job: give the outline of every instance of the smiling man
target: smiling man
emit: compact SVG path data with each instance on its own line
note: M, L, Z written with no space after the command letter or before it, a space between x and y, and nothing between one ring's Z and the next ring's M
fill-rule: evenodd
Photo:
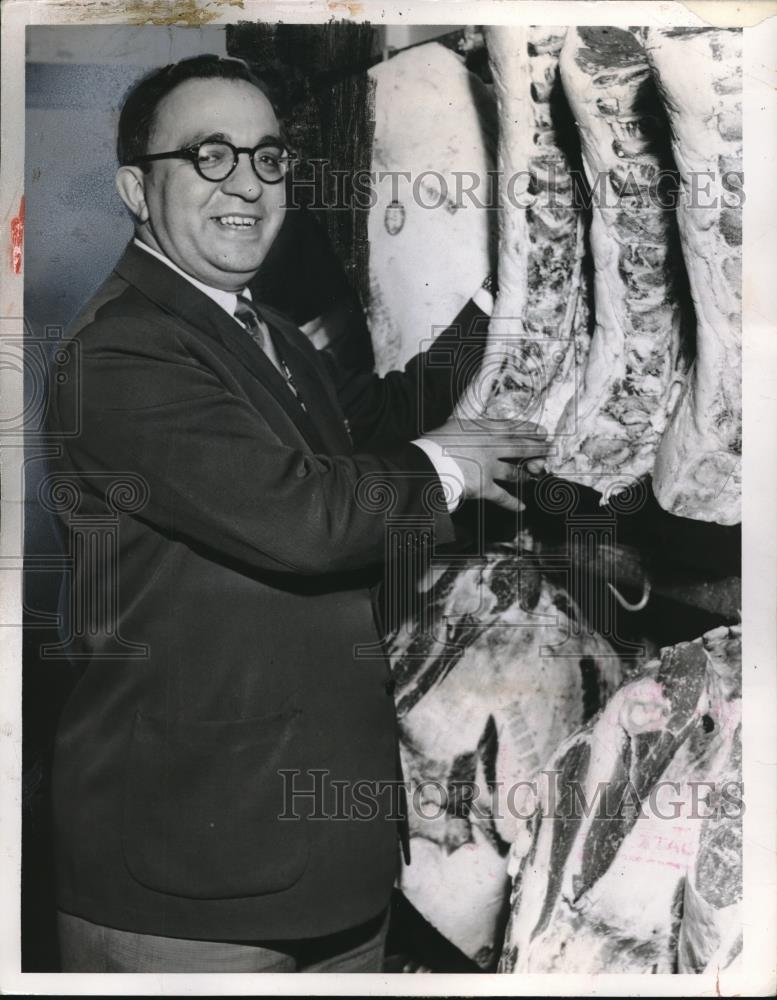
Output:
M117 175L118 191L137 223L141 244L160 253L193 278L218 289L240 292L255 274L279 231L285 214L283 177L289 162L273 107L265 95L250 78L186 78L161 100L151 123L137 106L148 99L140 89L127 102L121 116L127 135L120 134L118 155L122 164ZM161 88L175 73L175 68L158 82Z
M115 625L82 629L71 649L84 671L62 715L56 746L53 785L61 951L65 972L380 971L389 898L398 862L397 796L377 797L374 808L354 809L350 789L389 787L400 779L390 670L384 659L357 655L379 643L372 596L385 553L384 512L373 504L375 486L393 495L392 513L423 521L441 542L453 538L450 511L462 497L483 497L515 510L519 502L494 481L516 479L514 460L545 450L533 429L484 445L447 420L456 400L455 369L477 367L486 317L472 302L424 355L384 379L362 374L334 386L306 337L282 316L252 301L247 288L281 227L290 155L263 86L241 61L204 56L167 67L138 82L125 101L119 123L117 188L135 223L135 236L108 280L77 321L67 345L71 369L51 384L51 430L77 405L83 419L79 436L64 436L54 472L78 488L78 516L119 526L115 569L99 577L88 552L77 553L73 581L73 621L82 613L79 594L95 594L116 610ZM446 504L432 499L449 472L454 483Z

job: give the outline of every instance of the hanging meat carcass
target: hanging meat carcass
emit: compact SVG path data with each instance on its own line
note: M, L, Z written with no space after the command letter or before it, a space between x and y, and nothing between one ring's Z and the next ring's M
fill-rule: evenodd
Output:
M375 203L368 217L370 291L367 304L367 316L378 373L402 367L422 346L449 324L492 270L495 247L493 213L486 211L489 203L489 173L493 166L496 132L494 101L487 87L465 67L461 57L436 42L406 50L368 71L376 86L372 167Z
M666 648L641 678L623 686L594 721L561 745L544 771L536 810L514 841L510 865L514 880L510 919L499 969L506 972L700 972L714 960L724 967L734 961L741 947L741 630L722 626L697 640Z
M408 627L399 631L390 647L400 728L400 747L410 800L411 864L403 868L399 884L404 894L436 929L483 968L499 955L508 893L507 854L519 823L516 817L522 782L531 781L556 744L602 706L619 681L621 665L606 641L582 627L577 609L567 593L543 579L534 566L509 546L503 551L444 568L433 586L422 596L427 606Z
M644 51L632 33L619 28L582 27L569 30L561 57L561 74L565 91L579 128L583 159L592 197L590 240L594 269L595 330L577 396L569 403L556 431L557 454L548 467L562 477L582 482L607 496L615 485L652 472L656 450L682 383L681 311L676 278L683 271L674 211L660 204L670 166L668 132Z
M533 296L553 297L560 286L552 270L540 273L538 243L560 248L575 214L568 205L554 216L541 208L549 199L517 202L515 194L542 192L543 155L554 141L554 130L544 131L545 114L537 75L552 80L554 44L532 44L530 28L491 28L486 31L500 114L499 163L503 186L500 217L499 296L492 325L486 366L466 401L467 415L540 418L555 437L556 453L549 458L548 470L597 489L605 499L637 477L652 474L658 502L673 514L727 524L740 520L741 385L740 380L741 155L740 32L713 29L639 30L585 27L568 31L561 55L561 80L578 126L592 204L590 240L596 322L590 350L573 317L578 351L560 353L562 377L542 349L520 346L537 331L529 324ZM573 304L588 306L576 269L567 261L566 315L557 330L569 331ZM688 283L689 277L696 321L695 349ZM521 176L529 179L525 193L513 182ZM564 366L575 357L576 371Z
M560 85L558 63L566 29L500 26L485 31L499 114L498 173L500 179L498 276L499 293L490 326L488 351L480 377L461 406L461 413L472 418L482 411L489 419L532 419L553 431L567 402L577 394L577 375L589 347L588 308L583 260L585 251L583 214L575 209L575 172L577 140Z
M696 358L691 377L658 449L653 482L655 494L663 507L676 515L731 525L741 520L741 192L742 180L741 30L685 29L651 29L645 32L647 57L654 72L672 127L674 156L684 185L677 212L697 322Z

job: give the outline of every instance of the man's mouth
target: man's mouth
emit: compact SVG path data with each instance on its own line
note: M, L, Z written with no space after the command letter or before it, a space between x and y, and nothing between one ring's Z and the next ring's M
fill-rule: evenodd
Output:
M222 227L233 229L249 229L255 226L259 220L253 216L231 214L217 217L214 218Z

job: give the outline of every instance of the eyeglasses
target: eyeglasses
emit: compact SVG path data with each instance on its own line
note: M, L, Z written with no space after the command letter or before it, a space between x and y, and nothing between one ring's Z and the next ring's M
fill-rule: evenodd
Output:
M265 183L272 184L280 182L287 173L290 166L298 159L296 155L283 147L275 145L261 144L253 148L245 147L236 147L227 141L205 141L175 151L145 155L135 158L134 164L172 158L188 159L192 162L198 174L204 179L214 182L220 182L228 178L236 169L240 153L247 153L258 178Z

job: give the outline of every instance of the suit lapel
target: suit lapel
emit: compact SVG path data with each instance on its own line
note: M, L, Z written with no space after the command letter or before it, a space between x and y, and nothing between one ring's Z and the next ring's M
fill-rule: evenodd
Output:
M326 450L332 454L348 454L353 450L343 415L334 393L328 392L327 375L317 357L311 359L300 344L300 339L305 336L289 321L260 305L258 307L270 329L277 352L286 362L292 373L295 383L308 410L308 414L327 446Z
M220 310L224 315L225 321L220 321L216 327L219 338L226 348L238 358L253 376L259 380L294 422L314 451L324 450L323 441L310 417L310 413L305 412L289 388L284 377L280 374L264 352L251 338L243 327ZM308 398L300 388L300 394L308 406Z
M212 299L159 260L131 243L114 270L166 313L209 337L216 337L224 346L272 396L294 423L313 451L328 451L325 440L329 435L319 433L314 419L320 415L320 399L324 394L323 389L310 384L308 373L298 373L300 350L290 345L290 337L283 335L279 350L286 360L309 410L306 414L290 391L285 380L258 345L254 343L243 327ZM278 325L272 322L271 332L280 337ZM305 358L303 368L309 367Z

